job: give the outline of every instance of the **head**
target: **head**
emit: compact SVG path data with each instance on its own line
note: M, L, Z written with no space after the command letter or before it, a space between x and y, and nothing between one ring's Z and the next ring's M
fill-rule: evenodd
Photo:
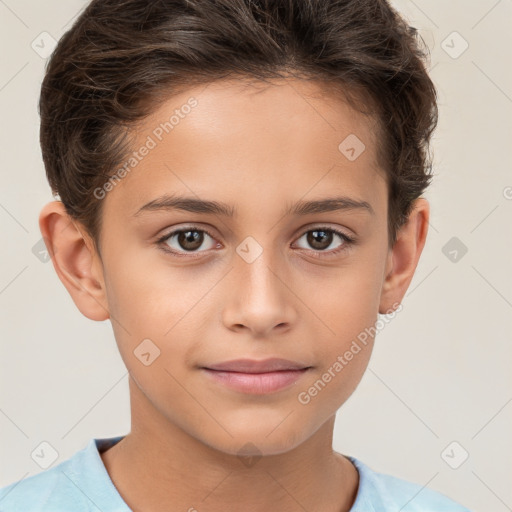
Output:
M132 404L148 413L139 420L173 424L208 446L233 454L250 441L264 454L282 453L303 443L331 418L358 385L370 358L378 315L396 311L411 281L426 238L429 213L428 201L420 197L431 180L428 144L437 121L436 92L423 64L425 53L417 35L384 0L182 1L92 1L59 43L48 64L40 99L42 153L50 186L59 199L43 207L39 222L57 273L81 312L91 320L111 320L118 347L131 376ZM267 395L240 393L211 380L202 369L227 360L246 358L262 360L271 357L287 358L309 368L293 385ZM290 409L295 411L293 421L282 421Z

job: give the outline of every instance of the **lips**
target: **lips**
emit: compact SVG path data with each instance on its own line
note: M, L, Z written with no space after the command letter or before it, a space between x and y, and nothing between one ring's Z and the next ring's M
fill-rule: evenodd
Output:
M311 367L307 365L297 362L279 358L273 358L264 360L239 359L213 364L203 367L210 370L230 372L249 373L253 374L292 370L301 370Z
M211 381L239 392L250 394L265 394L280 391L296 383L312 367L298 362L277 358L274 358L260 361L245 359L234 360L210 365L201 369Z

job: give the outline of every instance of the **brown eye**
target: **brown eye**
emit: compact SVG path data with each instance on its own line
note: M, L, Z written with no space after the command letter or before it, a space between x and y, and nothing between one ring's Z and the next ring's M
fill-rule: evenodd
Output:
M356 241L354 239L335 229L324 227L319 227L306 232L301 238L305 237L308 247L302 247L300 248L311 249L315 252L319 252L320 253L325 252L331 255L337 253L346 249ZM336 238L341 239L341 243L338 243L333 249L331 245L336 242ZM330 246L332 250L328 250Z
M307 233L307 241L310 246L316 250L324 250L328 248L332 242L333 238L333 233L329 231L323 230L314 230Z
M193 251L199 248L203 244L204 236L201 232L195 230L193 231L182 231L177 234L177 242L180 247L187 251Z
M190 253L205 252L203 251L198 251L204 244L208 238L212 239L211 246L210 248L215 247L215 242L210 234L205 230L193 228L192 227L173 231L158 240L158 243L164 244L167 251L180 255L186 255L186 253Z

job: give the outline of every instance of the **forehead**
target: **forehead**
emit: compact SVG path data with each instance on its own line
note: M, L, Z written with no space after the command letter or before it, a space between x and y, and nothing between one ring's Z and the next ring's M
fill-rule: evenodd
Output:
M384 175L377 162L376 119L365 116L351 107L342 96L321 82L292 79L267 81L230 79L192 87L166 100L137 127L133 148L136 155L123 163L128 171L107 196L107 204L128 215L132 214L144 203L164 193L178 193L235 204L247 202L250 208L257 207L263 196L270 202L289 203L308 195L312 197L338 188L340 192L369 201L380 202Z

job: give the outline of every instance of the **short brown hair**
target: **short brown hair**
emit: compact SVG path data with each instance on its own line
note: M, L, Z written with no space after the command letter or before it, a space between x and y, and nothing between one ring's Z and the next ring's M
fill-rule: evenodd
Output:
M40 140L46 172L53 194L57 193L70 216L83 224L98 248L102 203L92 192L104 183L132 150L128 130L152 112L161 100L189 87L228 77L259 79L287 77L291 72L306 78L322 80L334 85L353 107L374 117L381 132L377 150L388 184L388 237L390 246L394 245L398 230L409 216L413 201L421 195L432 179L429 146L430 137L437 124L436 90L423 64L429 50L417 32L384 0L93 0L61 38L48 63L41 90L39 109L41 120Z

